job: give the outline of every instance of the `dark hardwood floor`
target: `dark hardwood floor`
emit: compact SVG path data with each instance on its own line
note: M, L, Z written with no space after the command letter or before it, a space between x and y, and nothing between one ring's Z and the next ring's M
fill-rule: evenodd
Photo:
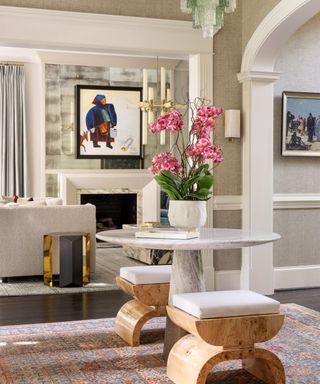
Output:
M125 294L120 290L111 291L71 294L28 296L4 297L0 297L0 325L12 325L33 323L54 322L101 318L114 317L123 303L131 298ZM294 303L320 311L320 288L308 289L281 291L276 292L272 297L283 303Z
M295 303L315 310L320 312L320 288L308 288L310 289L288 290L280 291L276 291L274 295L270 296L278 301L283 304L288 303Z

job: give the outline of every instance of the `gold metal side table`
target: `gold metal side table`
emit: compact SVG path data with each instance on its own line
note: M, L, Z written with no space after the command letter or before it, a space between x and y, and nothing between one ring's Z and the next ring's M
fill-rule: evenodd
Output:
M44 235L44 284L50 286L67 287L78 286L82 286L90 282L90 233L68 232L57 232Z

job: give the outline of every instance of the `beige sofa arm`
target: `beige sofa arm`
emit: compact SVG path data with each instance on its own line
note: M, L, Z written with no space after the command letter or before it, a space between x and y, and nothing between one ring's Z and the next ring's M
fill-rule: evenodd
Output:
M0 277L24 276L39 275L43 275L43 235L53 232L89 232L91 236L91 271L95 272L95 266L96 238L95 240L96 229L95 206L90 204L85 205L49 206L32 206L0 207L0 239L1 243L0 252Z

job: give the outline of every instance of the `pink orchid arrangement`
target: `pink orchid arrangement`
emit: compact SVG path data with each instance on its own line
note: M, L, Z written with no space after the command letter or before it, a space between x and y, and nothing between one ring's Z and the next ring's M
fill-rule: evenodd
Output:
M213 143L210 137L210 133L214 131L216 126L215 121L223 112L223 109L218 107L203 105L202 101L197 99L194 103L189 103L192 123L187 142L183 134L184 123L182 114L175 110L164 114L158 117L156 121L150 125L150 132L155 133L159 133L164 130L176 135L175 143L169 152L165 152L153 157L152 164L150 169L155 176L155 179L163 191L167 193L170 199L175 200L207 200L210 196L212 192L213 180L212 169L209 169L208 159L212 161L214 167L223 161L222 149ZM177 153L176 158L172 152Z

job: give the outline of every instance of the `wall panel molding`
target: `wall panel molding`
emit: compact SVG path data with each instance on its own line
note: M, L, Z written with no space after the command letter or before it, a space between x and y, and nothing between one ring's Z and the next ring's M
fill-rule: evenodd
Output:
M302 193L298 194L273 194L273 210L290 209L320 209L320 194ZM213 210L242 210L243 208L241 195L219 195L213 197Z
M242 196L238 195L219 195L213 197L213 210L242 210Z
M320 208L320 194L313 194L306 193L302 194L274 194L273 199L274 209L315 209Z

